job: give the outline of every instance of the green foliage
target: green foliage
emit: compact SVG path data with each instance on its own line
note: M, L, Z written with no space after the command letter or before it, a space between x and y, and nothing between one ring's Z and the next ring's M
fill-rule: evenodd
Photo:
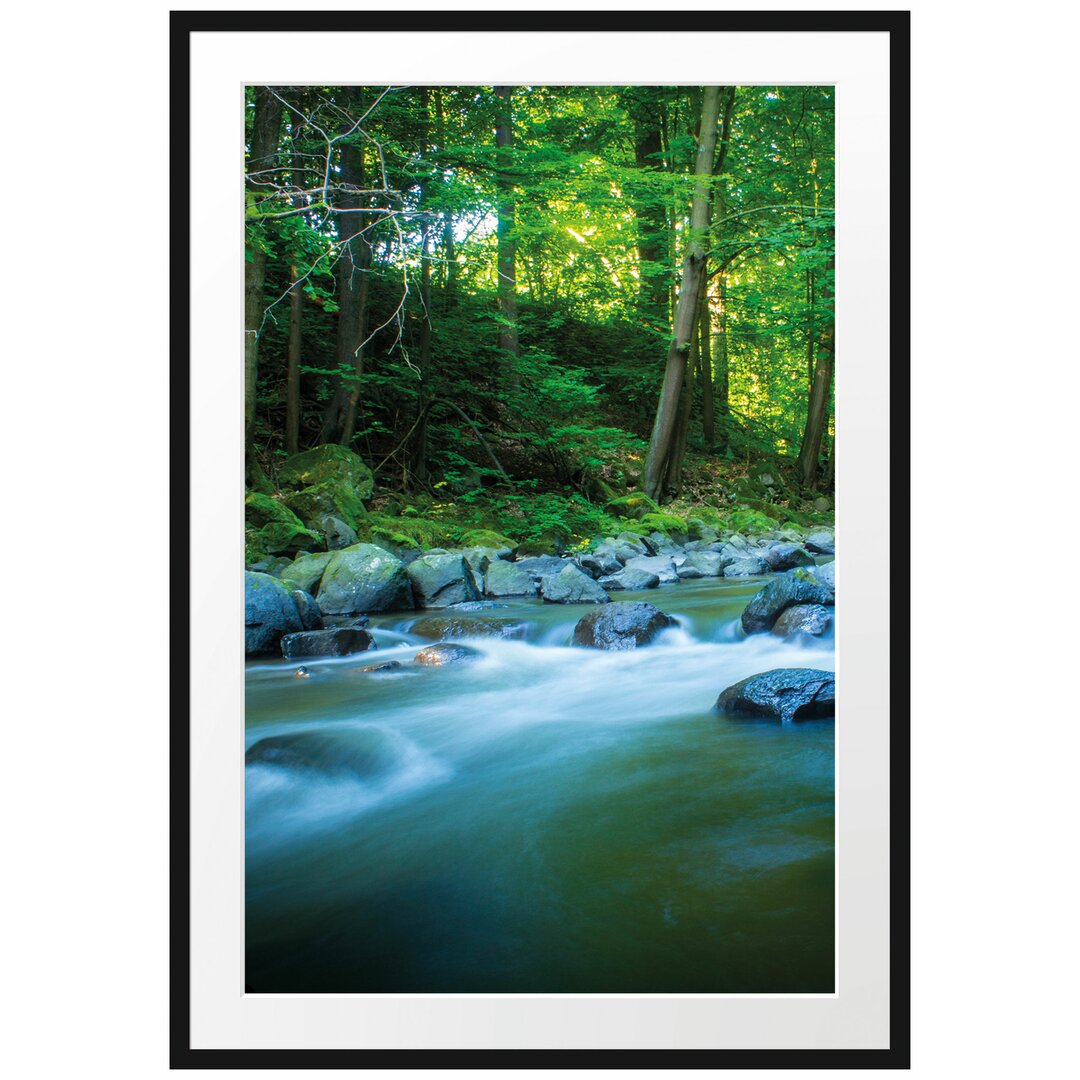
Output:
M611 515L633 519L640 519L646 515L659 513L660 509L658 505L643 492L635 491L623 496L618 497L607 502L605 509Z
M772 531L778 527L779 522L774 518L752 509L739 509L732 512L726 519L726 524L729 529L746 534L762 533Z

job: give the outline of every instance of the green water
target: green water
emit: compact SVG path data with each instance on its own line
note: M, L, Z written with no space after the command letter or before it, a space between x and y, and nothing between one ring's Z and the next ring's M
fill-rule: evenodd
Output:
M371 774L253 765L247 768L247 981L254 992L519 992L526 993L829 992L833 989L834 753L832 721L792 725L728 720L711 710L719 690L750 674L780 666L834 667L831 640L800 647L762 634L739 641L733 623L761 581L709 579L640 594L681 620L651 648L616 654L567 647L573 625L587 609L513 600L493 613L527 622L526 640L477 640L484 657L468 666L362 673L373 660L410 659L421 641L407 633L415 615L374 618L378 653L308 665L311 679L293 679L294 663L248 665L247 745L269 735L318 730L347 746L373 747Z

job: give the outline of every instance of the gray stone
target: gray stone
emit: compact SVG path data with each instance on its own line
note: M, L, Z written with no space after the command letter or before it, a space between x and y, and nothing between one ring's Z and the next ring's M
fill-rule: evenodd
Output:
M836 565L835 560L814 567L811 572L817 581L835 595L836 579Z
M341 657L376 648L374 640L367 630L348 627L307 631L285 635L281 641L282 656L287 659L314 657Z
M411 584L400 559L379 546L361 543L333 554L322 576L317 597L320 608L324 614L346 614L403 610L412 610L415 606Z
M628 569L624 568L618 573L600 578L598 584L607 591L635 591L649 589L659 586L661 579L654 573L638 569Z
M808 566L814 564L813 556L804 548L797 544L789 543L781 543L766 548L762 555L769 568L775 572L781 572L801 566Z
M427 666L442 666L476 660L482 655L479 650L461 644L445 642L440 642L419 650L414 659L415 663Z
M245 572L244 578L245 598L245 651L248 656L276 653L283 635L301 631L303 624L290 587L272 576L256 572Z
M574 565L569 563L559 573L542 578L540 592L544 600L553 603L607 603L609 598L603 588Z
M489 597L535 596L537 592L537 583L532 576L513 563L499 560L489 564L484 575L484 594Z
M788 607L777 619L770 632L780 637L809 636L820 637L831 628L833 620L832 609L818 604L805 604Z
M626 565L626 569L635 569L655 574L659 579L661 584L668 584L677 582L678 578L676 568L669 555L657 555L649 557L640 556L628 561Z
M461 553L448 552L444 554L427 554L411 562L405 569L413 589L419 607L445 607L451 604L480 599L480 593L472 569Z
M617 601L587 614L576 624L573 637L573 645L610 650L629 650L649 644L660 631L675 624L675 620L649 603L640 601Z
M537 583L543 578L550 575L559 573L565 566L573 565L572 560L550 555L528 556L516 561L513 565L531 576Z
M744 577L761 575L767 572L767 567L762 559L755 557L741 557L725 565L723 569L723 577L728 578Z
M424 638L440 640L476 637L523 638L526 630L526 624L518 621L490 617L470 615L440 615L421 618L410 627L410 632Z
M801 604L832 605L834 601L832 593L816 580L813 574L803 569L798 569L775 577L754 596L742 613L741 620L742 627L748 634L770 630L783 611L790 607Z
M715 708L733 717L777 719L784 723L834 716L835 706L835 675L831 672L813 669L788 668L773 670L753 676L725 689L718 698Z
M810 551L819 554L835 554L835 532L830 529L818 529L808 535L805 541L806 548Z
M325 537L329 551L339 550L355 544L359 539L354 529L341 519L332 515L324 515L319 519L318 527Z
M320 630L323 626L323 620L321 611L314 597L301 589L292 589L291 594L296 604L301 623L304 630Z
M291 583L294 587L312 595L317 595L318 587L327 565L333 556L333 552L326 552L300 556L283 570L281 574L282 579Z
M677 573L680 579L711 577L717 577L721 575L723 568L722 556L718 553L705 550L690 551L682 563L677 568Z

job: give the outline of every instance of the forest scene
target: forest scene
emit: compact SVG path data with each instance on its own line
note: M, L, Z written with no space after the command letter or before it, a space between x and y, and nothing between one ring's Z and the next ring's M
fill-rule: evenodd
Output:
M243 164L244 318L247 984L253 993L831 993L834 989L835 414L834 407L834 87L712 86L248 86Z

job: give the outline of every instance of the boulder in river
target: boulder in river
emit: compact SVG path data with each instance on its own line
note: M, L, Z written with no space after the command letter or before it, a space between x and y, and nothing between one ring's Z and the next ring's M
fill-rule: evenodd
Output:
M573 645L610 650L628 650L649 644L661 630L675 624L675 619L645 601L616 601L583 616L575 626L573 637Z
M835 560L817 566L811 571L816 580L826 588L835 594L836 580L836 565Z
M386 734L372 728L355 730L325 731L309 731L266 737L253 744L246 752L246 764L315 771L331 775L351 775L367 779L385 774L394 767L397 757L393 744Z
M572 563L568 563L558 573L542 578L540 592L544 600L553 603L608 603L609 597L601 586Z
M636 591L654 588L660 585L660 579L655 573L633 568L625 568L617 573L599 579L598 584L607 591Z
M762 559L755 556L747 556L735 559L724 566L723 573L724 578L732 578L754 576L758 576L767 572L767 566Z
M625 540L607 538L593 548L592 555L598 559L616 560L621 567L630 559L648 553L643 544L632 544Z
M662 585L678 582L678 574L674 563L669 555L657 555L655 556L640 556L629 560L626 564L626 569L635 569L655 574Z
M517 560L513 565L519 570L526 573L538 583L545 577L559 573L565 566L572 565L571 560L556 556L548 555L541 555L537 556L530 556Z
M327 564L320 583L317 597L319 605L324 614L349 614L413 609L415 605L410 581L400 559L377 545L361 543L334 553Z
M347 485L359 500L367 499L373 491L373 476L371 471L355 453L338 444L325 444L289 457L278 471L279 482L284 486L296 488L306 488L329 481L339 481Z
M287 659L315 657L340 657L370 650L376 648L374 640L367 630L351 627L337 627L329 629L307 631L285 635L281 640L282 655Z
M537 592L537 582L531 575L514 563L501 560L490 562L484 574L483 583L485 596L496 598L502 597L535 596Z
M482 655L479 650L468 646L449 642L440 642L420 649L414 659L415 663L427 666L441 666L471 661L477 659Z
M769 568L775 572L782 572L801 566L809 566L814 564L814 558L804 547L795 543L782 543L771 546L763 551L762 556Z
M323 620L321 611L315 598L305 591L298 589L292 589L291 594L296 604L302 627L306 631L323 629ZM288 580L284 584L289 585Z
M680 579L688 579L708 577L717 577L721 575L723 567L722 557L719 553L707 550L695 550L687 553L686 557L677 568L677 574Z
M802 604L832 605L834 601L832 592L816 580L813 574L803 569L798 569L775 577L754 596L742 613L741 624L747 634L771 630L781 613L790 607Z
M423 617L415 622L410 629L411 633L424 638L441 640L474 637L519 638L524 636L526 625L520 622L488 616L447 614Z
M725 689L719 696L714 708L733 717L777 719L784 723L834 716L835 707L835 676L833 672L814 669L786 668L773 670L752 676Z
M302 555L283 569L280 576L283 580L292 583L294 587L312 595L316 595L318 587L327 565L333 557L333 552L320 552L315 554Z
M805 545L808 550L819 554L835 554L835 532L830 529L818 529L809 534L805 541Z
M290 587L279 580L267 574L249 571L244 574L245 600L245 651L248 656L269 654L277 651L283 635L303 630L303 623Z
M833 618L832 609L820 604L801 604L790 607L783 611L771 628L771 633L783 637L802 635L819 637L826 633L832 625Z
M405 571L411 581L418 605L422 607L444 607L451 604L479 599L480 595L472 569L467 561L460 552L449 552L442 554L427 554L408 564Z

